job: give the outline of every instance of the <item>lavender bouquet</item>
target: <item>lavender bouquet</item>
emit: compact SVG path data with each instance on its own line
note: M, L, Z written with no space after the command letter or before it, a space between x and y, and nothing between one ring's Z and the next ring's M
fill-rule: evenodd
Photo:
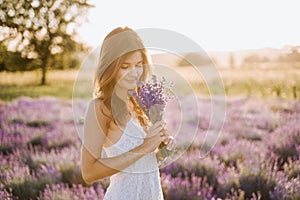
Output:
M129 95L134 97L136 101L147 117L152 124L153 124L157 121L163 120L165 108L168 101L175 98L175 96L171 90L174 84L172 81L167 86L166 80L163 76L161 81L157 80L157 76L153 75L151 79L145 83L139 82L136 78L137 84L137 92L133 91L129 91ZM163 142L159 145L157 154L156 154L159 164L166 160L166 158L172 154L176 140L171 136L168 137L172 140L167 144L163 143Z

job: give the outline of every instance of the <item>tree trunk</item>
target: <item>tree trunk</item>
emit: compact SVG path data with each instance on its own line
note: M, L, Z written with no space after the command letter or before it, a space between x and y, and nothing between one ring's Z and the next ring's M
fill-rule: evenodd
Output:
M49 58L49 56L50 52L48 51L46 51L42 59L41 68L42 76L41 80L40 85L46 85L46 77L47 69L50 56Z
M46 65L45 64L47 63L44 63L41 68L42 72L41 84L40 82L41 85L45 85L46 83Z

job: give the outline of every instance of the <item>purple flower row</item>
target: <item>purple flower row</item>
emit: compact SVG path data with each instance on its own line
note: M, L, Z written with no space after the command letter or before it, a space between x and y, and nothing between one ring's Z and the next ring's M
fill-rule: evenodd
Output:
M181 99L182 104L172 103L166 107L166 117L170 130L174 131L179 147L190 142L191 146L180 158L171 164L161 169L161 178L165 199L285 199L299 199L300 195L300 162L299 158L300 152L300 102L283 102L279 100L237 99L230 99L227 103L227 114L222 132L217 143L208 156L200 158L201 151L200 147L204 139L210 124L211 108L210 101L201 97L197 97L198 108L193 108L192 97L188 96ZM104 179L90 186L85 185L80 174L80 148L81 142L72 121L71 102L48 98L35 100L27 98L20 98L11 103L0 103L0 135L1 139L0 148L0 199L16 199L17 197L25 199L54 199L60 197L66 199L101 199L109 183L109 179ZM86 101L82 101L80 108L84 111ZM183 116L179 113L191 111L189 116Z

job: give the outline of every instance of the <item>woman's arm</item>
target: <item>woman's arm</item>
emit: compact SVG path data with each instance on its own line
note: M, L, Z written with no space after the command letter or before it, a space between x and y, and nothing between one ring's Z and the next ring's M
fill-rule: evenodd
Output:
M135 162L143 156L147 154L145 150L142 145L139 146L127 152L114 157L95 159L89 152L85 147L82 147L82 158L83 162L82 173L83 178L87 184L90 184L98 180L112 175L129 166L133 163ZM85 160L89 160L90 164L83 164L87 162L88 161Z
M110 176L129 166L135 162L146 154L155 150L155 149L164 138L159 136L159 132L162 128L162 124L158 123L152 126L150 131L152 136L144 139L144 143L142 145L138 146L131 150L120 155L113 157L105 158L101 158L101 154L108 127L106 127L106 123L107 119L100 110L99 107L101 102L98 100L92 100L89 104L85 118L84 128L83 143L81 150L81 171L83 179L86 183L90 184L97 180Z

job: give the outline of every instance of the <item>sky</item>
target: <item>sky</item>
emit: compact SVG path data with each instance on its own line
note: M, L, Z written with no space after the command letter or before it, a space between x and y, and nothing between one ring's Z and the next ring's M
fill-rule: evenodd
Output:
M145 28L160 28L175 31L193 40L202 47L205 51L234 51L247 49L268 48L281 48L287 45L300 45L300 1L294 0L244 0L185 0L155 0L147 1L135 0L123 1L109 0L105 1L95 0L88 1L96 6L89 11L87 18L89 19L78 30L82 41L95 48L101 44L104 38L110 31L119 26L128 26L134 29Z

